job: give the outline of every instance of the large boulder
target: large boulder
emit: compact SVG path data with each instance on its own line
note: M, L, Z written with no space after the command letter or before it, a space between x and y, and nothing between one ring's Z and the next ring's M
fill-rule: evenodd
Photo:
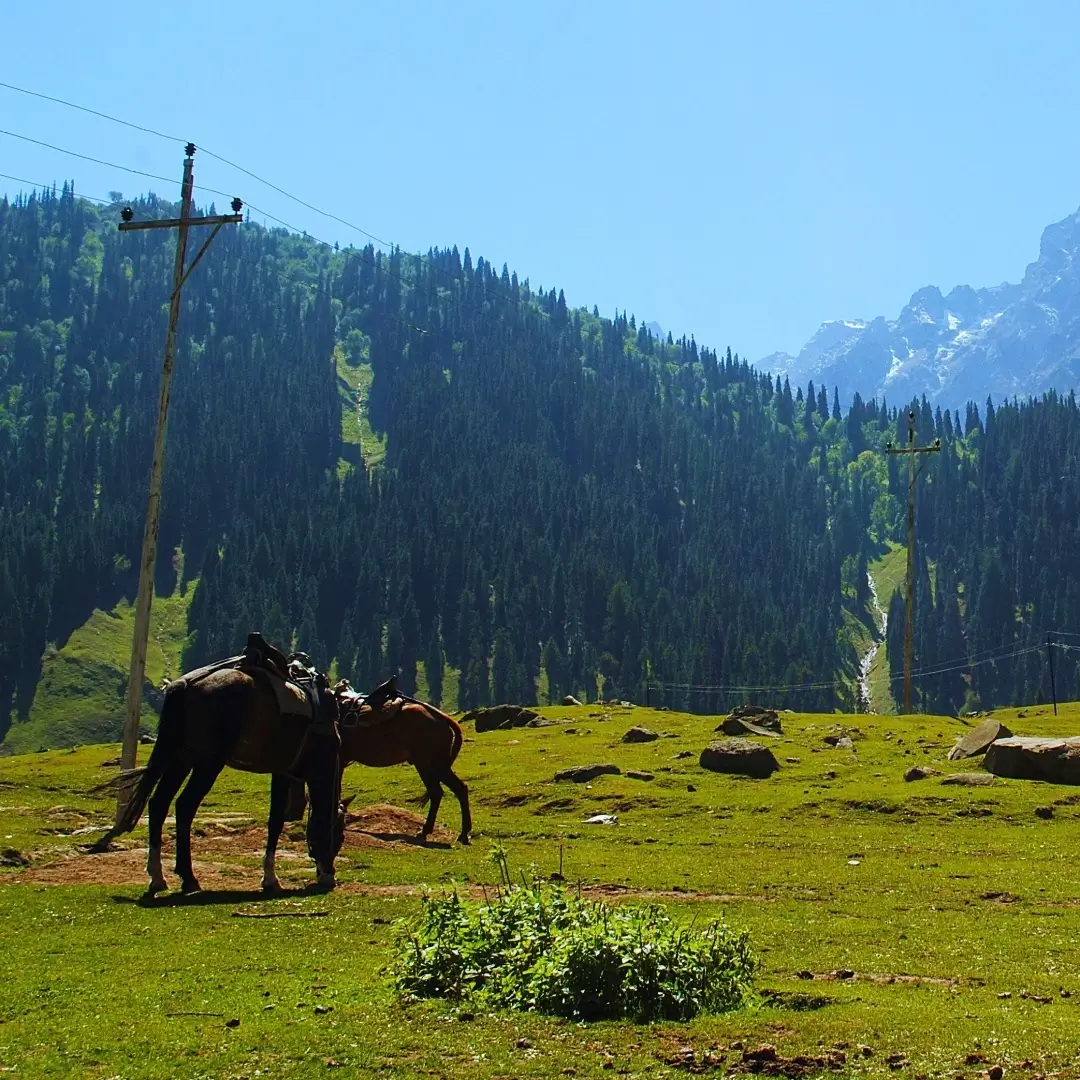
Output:
M532 710L515 704L503 704L488 708L475 709L465 713L461 718L462 722L474 722L476 733L527 726L533 721L539 719L539 714Z
M573 766L557 772L554 777L555 781L566 781L584 783L592 780L601 775L608 774L618 775L622 772L616 764L594 764L590 765Z
M948 756L950 760L958 760L979 755L984 752L997 740L1012 737L1011 731L998 721L991 718L983 721L970 731L958 739Z
M745 739L735 738L716 740L707 746L701 753L699 760L701 767L715 772L744 775L756 778L766 778L779 769L779 762L768 748Z
M985 769L998 776L1073 785L1080 785L1080 737L1057 738L1009 737L994 741L987 751L983 764Z
M624 743L642 743L655 741L660 737L658 733L642 726L634 726L627 730L621 740Z
M579 706L582 704L575 696L568 694L563 697L561 704L564 706Z

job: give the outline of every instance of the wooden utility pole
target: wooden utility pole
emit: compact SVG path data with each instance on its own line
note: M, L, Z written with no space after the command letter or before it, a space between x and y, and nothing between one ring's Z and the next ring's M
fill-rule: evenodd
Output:
M140 713L158 536L161 482L176 333L182 287L223 225L242 222L242 203L238 198L232 201L233 214L191 218L194 144L188 143L184 162L180 218L135 222L130 207L123 209L119 231L173 228L178 230L168 328L165 347L156 431L150 477L146 519L142 546L135 623L126 707L121 766L126 771L135 767L138 744ZM185 271L185 265L189 227L213 225L214 229Z
M915 500L916 484L915 454L940 452L940 439L936 439L931 446L915 447L915 411L911 410L907 413L908 427L908 441L906 447L894 448L891 443L887 444L886 452L891 455L908 454L907 564L904 675L904 710L908 713L912 712L911 697L912 647L914 594L915 518Z

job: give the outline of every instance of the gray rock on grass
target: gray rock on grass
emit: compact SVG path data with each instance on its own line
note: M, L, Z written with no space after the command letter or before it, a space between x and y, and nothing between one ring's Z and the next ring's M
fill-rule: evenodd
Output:
M959 760L984 753L993 743L1000 739L1010 738L1012 734L1010 730L998 721L991 718L983 721L970 731L958 739L948 756L950 760Z
M715 772L750 776L754 778L766 778L779 769L779 764L771 750L764 746L739 738L730 738L713 741L701 753L699 760L701 767Z
M660 737L658 733L642 726L634 726L627 730L621 740L624 743L643 743L655 741Z
M989 746L983 763L988 772L998 776L1071 785L1080 785L1080 737L1057 738L1009 737L997 740Z
M574 766L561 770L555 774L554 781L567 781L579 783L589 782L599 776L607 774L620 775L621 771L617 765L608 763L609 764L598 764Z

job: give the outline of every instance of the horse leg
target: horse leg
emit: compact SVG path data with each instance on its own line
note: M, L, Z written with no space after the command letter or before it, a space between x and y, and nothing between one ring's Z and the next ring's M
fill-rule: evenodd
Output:
M429 808L427 816L421 835L425 838L431 835L434 831L437 814L443 795L442 787L439 779L429 772L417 769L425 788L426 797L429 802Z
M183 893L189 894L200 891L200 886L192 868L191 853L191 828L197 809L213 785L224 766L224 761L203 762L196 766L188 782L176 802L176 859L175 870L181 877Z
M187 764L176 764L169 768L162 776L149 802L149 839L146 869L150 880L147 891L148 895L153 896L169 887L163 873L161 854L163 826L171 803L189 771Z
M458 839L460 844L469 845L472 826L468 787L454 772L451 768L447 768L442 781L458 799L461 812L461 832Z
M276 874L275 865L276 850L285 819L286 809L291 783L289 778L279 774L273 774L271 781L270 806L267 827L267 844L262 866L263 873L261 887L264 891L275 892L280 890L281 886Z
M333 889L336 884L334 863L337 852L335 846L335 823L340 804L340 773L337 754L338 747L336 743L325 751L314 756L309 765L307 779L309 806L307 831L308 851L316 863L317 885L324 889Z

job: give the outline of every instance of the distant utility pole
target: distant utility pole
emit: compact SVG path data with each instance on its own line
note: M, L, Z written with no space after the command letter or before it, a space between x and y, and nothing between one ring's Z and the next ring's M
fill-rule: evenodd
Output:
M136 762L143 680L144 676L158 534L162 468L173 364L175 339L182 288L223 225L242 222L242 202L235 198L232 203L233 214L191 218L194 144L188 143L185 150L180 218L135 222L131 207L125 207L121 214L123 220L118 227L120 231L174 228L178 230L168 328L165 349L145 525L142 547L133 644L127 696L121 767L125 770L134 768ZM185 263L189 227L213 225L214 229L185 271Z
M912 710L911 700L912 644L914 595L915 511L915 498L917 473L915 467L915 454L940 452L940 439L936 439L931 446L915 447L915 413L912 409L907 415L909 433L907 447L894 448L891 442L887 444L886 452L891 455L908 454L907 572L905 627L904 686L904 710L909 714Z

